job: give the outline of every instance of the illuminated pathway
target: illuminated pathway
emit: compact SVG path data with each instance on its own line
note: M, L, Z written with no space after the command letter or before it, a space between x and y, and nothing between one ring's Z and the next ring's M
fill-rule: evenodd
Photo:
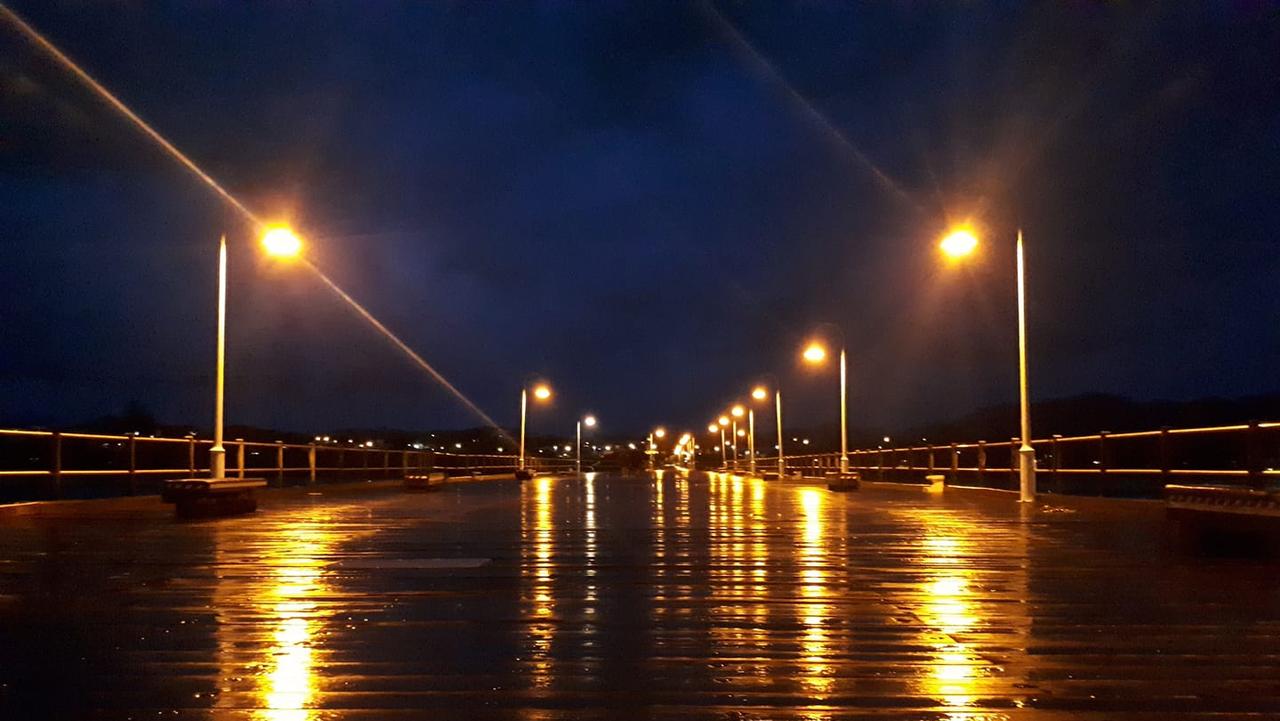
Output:
M0 510L0 718L349 720L360 719L972 719L1259 718L1280 713L1280 567L1266 561L1195 559L1165 548L1157 507L1105 501L1028 510L1005 497L883 489L838 496L815 486L718 477L689 481L668 475L657 483L644 476L465 484L432 494L406 495L387 485L270 492L256 517L178 524L153 497Z

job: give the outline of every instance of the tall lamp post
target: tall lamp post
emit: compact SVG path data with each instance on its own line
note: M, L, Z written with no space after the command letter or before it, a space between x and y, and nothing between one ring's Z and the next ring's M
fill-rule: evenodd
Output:
M845 345L842 338L840 346L839 369L840 449L840 471L842 475L848 474L848 434L847 411L847 355ZM805 347L802 353L803 360L812 365L820 365L826 362L828 354L826 346L819 340L813 340Z
M519 448L517 477L522 478L527 477L526 468L526 433L529 389L526 385L521 391ZM551 388L545 383L537 383L532 390L535 401L546 402L551 398L552 394Z
M718 420L720 435L720 444L722 456L722 468L729 468L728 459L728 447L726 442L725 433L726 429L730 426L731 422L728 416L722 414Z
M1017 233L1015 269L1016 275L1016 294L1018 325L1018 351L1021 442L1018 450L1019 468L1019 498L1021 502L1034 502L1037 492L1034 448L1031 443L1030 416L1026 348L1025 270L1023 233L1020 228ZM949 258L957 260L969 257L977 250L979 243L974 231L966 226L951 230L940 242L941 251Z
M707 428L708 433L712 435L713 439L717 432L720 432L722 441L723 439L723 433L721 427L716 423L710 423ZM722 465L723 463L723 445L721 445L722 457Z
M733 450L733 470L738 471L738 440L739 436L738 419L743 418L746 413L746 409L740 404L735 404L730 410L730 414L732 418Z
M774 391L777 449L777 471L780 479L785 476L785 465L783 445L782 403L780 385L774 377ZM768 398L768 390L762 386L757 386L752 391L751 395L754 400L762 401Z
M217 334L215 388L214 438L210 453L211 478L215 480L226 479L226 464L224 438L225 364L226 326L227 252L226 236L222 235L219 243L217 305ZM301 253L302 244L300 238L290 229L283 227L269 227L261 238L264 252L271 257L286 259L297 257Z
M582 430L584 425L590 428L595 427L597 421L594 415L588 415L576 422L577 441L576 466L576 471L579 476L582 472Z
M650 433L648 439L648 450L650 470L655 470L656 466L655 463L658 452L657 440L665 437L666 433L665 428L659 427Z

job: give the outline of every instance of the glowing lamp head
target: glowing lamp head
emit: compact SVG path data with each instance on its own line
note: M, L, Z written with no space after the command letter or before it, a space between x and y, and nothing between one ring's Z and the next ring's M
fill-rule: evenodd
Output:
M739 437L745 437L747 432L743 429L739 429L737 433L738 438Z
M752 390L751 395L753 399L760 401L766 399L768 395L767 391L763 386L758 386Z
M715 433L719 430L720 426L714 423L709 425L707 429L709 433Z
M597 423L596 418L592 415L587 415L583 420L583 424L588 427L594 427Z
M538 384L533 390L534 398L540 401L545 401L550 399L552 395L550 387L545 384Z
M807 363L814 364L820 364L826 361L827 353L827 349L820 343L815 341L808 344L803 351L802 356Z
M718 422L719 426L725 427L729 426L731 421L728 416L723 415L719 417Z
M294 231L287 227L281 226L275 226L267 229L261 240L265 252L270 256L278 258L294 258L300 254L302 247L301 239Z
M962 227L954 230L947 234L940 242L940 249L948 258L959 259L971 255L976 249L978 245L978 240L975 234L968 228Z
M730 412L732 416L736 418L742 418L745 414L745 408L740 404L732 407Z
M664 428L657 428L653 433L654 437L660 439L666 436L666 432Z

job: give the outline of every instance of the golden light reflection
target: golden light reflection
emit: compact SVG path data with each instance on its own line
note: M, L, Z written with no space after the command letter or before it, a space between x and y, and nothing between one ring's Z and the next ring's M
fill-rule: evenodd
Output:
M917 613L927 628L925 641L934 648L928 675L922 682L923 691L950 707L972 707L976 702L978 684L989 664L971 648L964 635L979 623L974 602L973 568L963 561L974 551L961 524L934 522L930 534L921 539L922 559L925 569L933 569L931 575L921 583L921 603Z
M525 611L530 683L536 688L547 688L553 680L553 662L551 654L555 636L556 625L553 620L555 604L553 581L555 535L552 497L555 480L549 476L536 476L532 483L522 485L522 576L527 585L521 601Z
M799 611L805 634L801 640L803 676L801 680L810 693L822 700L831 693L834 684L833 669L830 664L831 642L827 626L833 610L830 603L827 538L824 518L825 492L812 488L797 489L800 510L802 535L798 563L801 578Z
M319 642L328 634L328 621L334 612L333 590L327 580L327 566L340 540L326 519L317 518L307 513L285 518L271 535L271 542L252 547L252 562L264 572L248 577L232 575L220 579L215 591L215 606L223 611L218 630L225 685L214 706L243 708L246 704L240 693L249 692L257 698L248 717L262 721L310 721L317 718L322 676L317 672L325 658ZM218 546L219 562L234 565L244 560L231 555L239 552L244 538L237 536L224 543L220 531Z

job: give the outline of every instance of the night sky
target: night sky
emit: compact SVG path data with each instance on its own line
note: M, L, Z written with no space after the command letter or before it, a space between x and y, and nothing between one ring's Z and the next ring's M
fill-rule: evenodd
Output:
M852 423L886 430L950 417L1017 398L1012 238L1020 225L1028 242L1031 386L1041 400L1095 391L1168 399L1275 392L1280 345L1280 5L1265 2L1147 3L421 3L21 2L13 7L265 219L293 221L307 236L313 260L501 424L516 423L520 383L539 374L558 390L554 408L537 412L536 427L569 431L578 412L595 411L605 432L641 432L656 423L698 428L764 372L780 377L797 426L834 421L835 373L798 368L798 346L819 321L841 325L850 351ZM228 421L302 431L354 426L463 427L479 422L361 321L304 269L265 262L251 229L211 192L6 25L0 32L0 420L11 424L70 423L118 411L137 400L165 422L208 425L212 414L216 239L224 231L232 242ZM935 242L949 223L970 218L984 230L984 257L965 268L940 263Z

